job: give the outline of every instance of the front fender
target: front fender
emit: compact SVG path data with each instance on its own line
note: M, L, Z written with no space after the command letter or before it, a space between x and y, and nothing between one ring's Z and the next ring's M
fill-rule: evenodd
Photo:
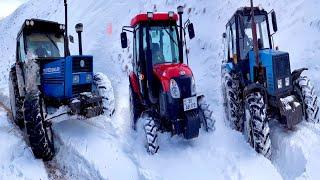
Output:
M292 78L292 82L296 81L298 79L304 70L305 71L309 69L307 68L302 68L294 70L291 74Z

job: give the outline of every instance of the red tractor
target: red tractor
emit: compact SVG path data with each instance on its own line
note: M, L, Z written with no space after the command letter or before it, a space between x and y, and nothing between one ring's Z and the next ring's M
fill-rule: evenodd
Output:
M204 100L204 96L198 96L196 92L195 80L192 72L188 65L184 64L183 57L183 43L186 35L185 30L187 29L191 40L195 35L193 25L189 20L183 25L182 21L183 7L178 6L178 14L173 12L165 13L154 13L150 12L136 15L131 22L131 26L124 26L122 30L121 37L122 48L128 48L126 31L133 33L133 70L129 76L130 106L134 129L138 128L136 123L140 117L142 122L145 134L147 151L151 154L157 153L159 146L157 142L157 135L158 131L165 132L171 132L172 135L182 135L186 139L190 139L198 137L201 126L207 131L213 130L214 126L214 121L211 116L212 114ZM176 23L179 19L179 25Z

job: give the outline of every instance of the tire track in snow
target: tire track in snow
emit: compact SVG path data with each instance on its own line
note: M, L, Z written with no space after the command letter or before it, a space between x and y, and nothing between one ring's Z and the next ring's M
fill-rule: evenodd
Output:
M300 177L304 177L308 179L312 179L320 176L320 171L315 171L311 165L317 161L320 151L320 138L319 140L320 133L320 129L319 125L315 125L310 123L304 122L296 126L296 127L293 131L287 130L274 120L271 124L271 138L273 149L273 154L272 161L284 179L295 179Z

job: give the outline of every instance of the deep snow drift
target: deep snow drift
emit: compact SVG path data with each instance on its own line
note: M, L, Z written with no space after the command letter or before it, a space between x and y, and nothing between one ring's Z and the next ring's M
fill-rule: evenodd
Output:
M320 126L314 127L307 123L302 123L293 131L286 131L275 121L272 127L272 145L274 149L272 161L267 160L252 149L240 133L232 130L225 125L220 88L220 65L223 57L222 34L226 22L237 8L250 2L245 1L217 0L196 0L192 1L184 0L167 1L159 0L152 1L148 0L135 1L125 0L69 0L69 32L75 37L74 25L81 21L84 25L83 41L84 54L92 54L94 58L94 71L105 73L111 80L116 94L116 113L112 119L102 116L84 121L74 119L54 124L55 139L58 152L54 161L58 170L62 177L82 179L261 179L319 179ZM202 132L199 138L191 141L185 141L178 137L171 138L169 134L161 134L160 139L160 152L154 156L150 156L146 153L140 136L132 130L129 116L127 71L130 67L130 52L121 49L119 37L122 25L129 25L131 17L138 13L152 10L165 11L175 10L178 5L186 5L185 20L188 16L195 26L196 38L188 43L190 50L189 64L193 70L199 92L205 95L212 108L216 122L216 132L209 134ZM318 12L320 5L318 0L260 0L255 2L268 10L275 9L278 16L279 31L275 36L275 42L281 50L289 52L292 64L292 69L304 66L310 68L307 73L314 82L319 96L320 94L320 79L319 75L320 65L320 16ZM14 62L15 52L15 37L24 19L34 17L63 22L63 0L53 0L49 3L45 0L32 0L22 6L10 16L0 22L0 58L2 65L0 69L0 85L0 89L4 96L8 95L7 79L9 66ZM15 141L8 142L6 136L11 136L8 130L14 127L8 123L3 111L0 120L1 134L4 138L0 142L1 152L0 167L5 167L0 170L0 179L15 178L20 175L15 173L11 173L8 156L22 145L21 136L14 136L15 140L21 143L13 143L12 148L2 148ZM15 169L20 168L24 179L38 179L35 175L46 178L45 169L49 168L33 158L27 147L26 153L22 154L22 160L11 165ZM77 54L77 41L71 47L72 54ZM23 168L26 164L37 171Z

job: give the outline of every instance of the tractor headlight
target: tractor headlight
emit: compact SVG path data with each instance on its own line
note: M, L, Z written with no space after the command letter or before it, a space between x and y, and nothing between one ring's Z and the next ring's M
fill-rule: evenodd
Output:
M283 87L282 80L283 79L279 79L277 82L278 85L278 89L281 89Z
M86 82L89 83L92 81L92 75L91 74L87 74L86 77Z
M171 79L170 82L170 92L172 97L175 98L180 98L180 92L177 82L173 79Z
M31 27L32 26L34 26L34 21L32 19L30 22Z
M285 86L289 86L290 84L290 78L288 77L286 78L285 79Z
M192 77L191 82L191 94L192 96L196 95L196 85L194 77Z
M73 75L73 84L79 84L80 80L80 76L78 73L77 75Z
M30 25L30 21L28 19L26 22L27 27L28 26Z

